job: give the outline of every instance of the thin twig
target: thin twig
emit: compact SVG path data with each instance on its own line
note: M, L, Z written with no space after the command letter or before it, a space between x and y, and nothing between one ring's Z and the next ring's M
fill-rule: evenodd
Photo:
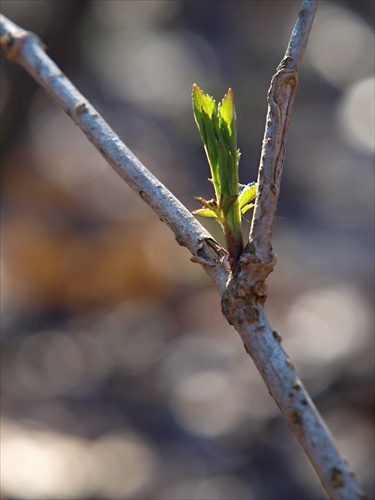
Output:
M297 81L296 71L301 62L317 6L317 0L304 0L286 55L272 81L269 96L269 108L259 176L260 188L249 243L232 276L229 272L227 257L224 251L180 202L152 175L119 139L91 105L75 88L56 65L46 54L38 37L22 29L1 15L0 22L1 45L10 60L21 65L74 121L118 173L159 216L173 231L179 244L185 246L191 251L194 260L201 264L222 295L222 309L228 320L241 335L247 352L251 355L269 390L294 433L305 451L330 498L352 500L364 497L352 474L337 450L331 435L298 377L289 359L280 344L280 337L270 328L263 307L266 296L265 280L276 262L270 245L292 103Z
M277 208L277 202L279 194L282 170L286 151L286 144L294 98L297 89L298 81L297 71L302 61L307 45L308 39L318 5L318 0L305 0L300 11L284 57L272 79L270 88L268 92L268 109L260 162L258 173L258 193L250 233L250 242L256 250L257 257L266 261L272 261L271 248L272 229Z
M241 256L239 263L228 283L227 289L222 298L222 307L223 313L240 334L246 350L252 358L291 429L299 441L315 470L329 498L353 500L364 497L346 463L339 453L331 435L305 388L299 379L291 362L280 344L281 338L269 325L264 308L267 289L265 281L276 264L276 257L272 251L271 238L276 211L293 102L298 82L297 70L301 64L318 4L318 0L304 0L285 55L272 79L268 95L268 108L258 176L258 190L248 245Z
M1 14L0 19L0 28L1 44L8 58L13 62L23 67L38 83L51 98L74 122L85 134L113 168L137 194L141 197L172 230L179 244L188 248L193 256L192 260L201 264L221 294L225 288L229 272L227 254L208 232L176 197L143 165L118 137L90 103L75 87L45 52L45 48L39 37L32 32L26 31Z

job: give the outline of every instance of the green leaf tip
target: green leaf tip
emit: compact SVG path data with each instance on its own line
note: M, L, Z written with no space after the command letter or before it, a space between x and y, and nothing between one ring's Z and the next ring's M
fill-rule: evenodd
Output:
M257 184L254 182L251 183L246 185L240 185L241 190L240 192L239 201L241 212L243 208L244 208L248 205L253 201L255 200L257 192Z
M235 132L235 110L233 100L233 93L231 88L229 88L227 93L219 105L219 115L221 122L222 127L226 127L228 131L228 136L233 136Z
M193 216L194 215L199 216L207 218L212 218L216 219L218 218L216 213L212 210L207 208L202 208L192 211Z
M193 86L193 98L194 106L202 113L206 113L210 119L213 115L213 114L217 112L217 106L215 100L211 97L203 92L195 83Z
M232 89L230 87L221 102L217 105L214 99L203 91L194 83L192 94L193 109L194 117L202 138L211 173L216 199L207 201L202 198L196 198L204 207L194 211L193 215L217 219L223 229L231 264L236 263L243 249L241 222L241 216L253 207L252 201L256 198L256 183L245 186L239 184L238 175L240 152L237 147L236 116Z

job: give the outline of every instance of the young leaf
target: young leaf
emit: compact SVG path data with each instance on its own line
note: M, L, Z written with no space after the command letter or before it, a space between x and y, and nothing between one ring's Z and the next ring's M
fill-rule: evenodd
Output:
M198 86L194 84L192 96L194 117L201 135L209 164L215 191L216 199L207 201L202 198L196 198L204 207L194 211L193 214L205 217L216 218L223 228L232 266L236 262L243 250L243 244L241 226L241 213L247 212L252 206L251 202L255 198L256 188L251 185L241 187L245 188L239 193L238 169L240 153L237 147L236 118L233 100L233 93L230 88L218 107L213 98L205 94Z
M193 215L195 215L207 218L212 218L217 219L218 217L216 213L212 210L207 208L200 208L202 209L197 209L193 211L192 212Z
M241 216L238 198L239 191L238 176L238 170L240 154L237 148L235 113L232 90L230 88L218 107L219 123L221 135L219 142L219 166L223 199L223 214L227 221L224 227L226 233L227 244L233 246L232 252L228 247L229 252L235 260L239 256L242 251L243 247L241 227ZM231 235L229 239L229 231Z
M199 129L203 142L210 168L216 196L219 197L221 193L221 188L218 157L217 128L218 127L217 108L216 103L213 98L205 94L201 90L195 83L193 86L193 108L195 120Z
M235 155L236 149L236 139L235 112L233 100L233 93L231 89L229 89L227 94L224 97L218 109L219 115L220 126L226 148L230 150L233 155Z
M241 215L245 215L247 212L253 208L254 208L255 204L253 203L249 203L251 204L245 205L245 206L241 208Z
M241 210L256 198L257 190L257 185L255 182L245 185L241 185L242 188L240 192L239 198L239 202Z

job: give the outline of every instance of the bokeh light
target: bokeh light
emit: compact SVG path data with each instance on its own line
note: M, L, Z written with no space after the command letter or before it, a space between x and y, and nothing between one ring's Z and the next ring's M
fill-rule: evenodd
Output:
M106 435L92 443L78 437L68 437L54 432L34 429L29 427L17 427L6 421L2 421L2 456L1 479L3 491L23 499L32 499L49 498L58 500L62 498L71 499L87 498L96 493L108 499L130 498L149 480L155 466L155 459L150 447L132 434L128 436L124 435Z
M236 429L247 413L246 408L249 403L245 397L245 393L238 387L237 380L230 381L221 372L206 371L189 376L180 383L176 385L175 390L172 394L172 410L177 420L182 427L195 434L206 436L215 436L230 432Z
M325 365L331 365L339 359L351 356L357 352L366 348L371 331L371 317L368 313L368 309L356 290L339 284L320 287L302 294L291 306L287 317L286 330L290 333L285 343L288 351L292 353L301 361L316 366L320 364Z
M370 75L374 73L374 33L370 26L360 17L340 6L323 2L318 11L308 50L308 57L316 69L332 84L341 88L353 83L357 80Z
M375 80L373 76L358 81L353 85L344 93L339 111L340 124L346 137L357 147L369 153L374 153L375 147L375 116L374 112L375 106Z

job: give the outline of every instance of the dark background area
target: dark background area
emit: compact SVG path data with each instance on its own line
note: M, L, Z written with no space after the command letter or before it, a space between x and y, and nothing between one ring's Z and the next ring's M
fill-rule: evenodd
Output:
M190 262L188 252L177 245L172 234L111 169L77 127L45 95L24 71L1 56L1 204L2 439L1 488L2 499L267 500L324 498L321 488L236 334L221 315L219 297L199 265ZM373 303L374 277L374 1L321 2L303 64L292 119L274 239L278 263L269 280L267 310L273 327L281 334L285 347L363 488L374 499ZM49 54L151 172L157 176L190 210L198 208L193 196L212 197L208 166L191 108L191 87L194 82L219 101L230 86L234 91L241 156L240 179L244 184L256 179L266 111L266 96L270 80L285 51L300 5L300 1L35 1L1 1L1 12L23 27L41 35ZM221 242L220 228L208 221L206 228Z

